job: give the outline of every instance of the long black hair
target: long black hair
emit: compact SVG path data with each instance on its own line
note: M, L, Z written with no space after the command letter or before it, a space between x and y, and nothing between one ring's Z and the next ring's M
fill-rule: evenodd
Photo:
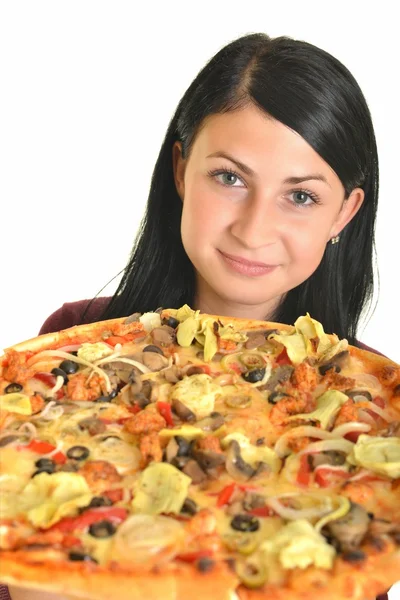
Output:
M286 37L271 38L262 32L241 37L221 49L199 73L182 98L170 123L153 172L147 207L131 256L117 290L100 318L105 319L166 307L178 307L186 303L193 305L195 293L195 272L182 244L180 229L182 206L174 181L172 149L175 142L180 140L184 159L189 155L196 134L207 116L236 110L252 104L298 133L330 165L341 181L347 198L355 187L361 187L365 194L364 202L356 215L341 233L339 245L328 244L319 267L306 281L288 292L272 318L278 322L293 323L299 315L309 313L323 324L326 331L336 333L354 343L361 314L372 297L373 281L374 233L378 194L378 157L372 121L366 101L355 79L345 66L328 53L311 44Z

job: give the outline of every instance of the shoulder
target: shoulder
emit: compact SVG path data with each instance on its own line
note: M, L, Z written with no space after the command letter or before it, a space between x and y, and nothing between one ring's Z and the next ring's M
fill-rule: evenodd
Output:
M65 303L47 318L39 331L39 335L58 331L81 324L91 323L99 320L101 315L111 298L109 297L100 297L100 298L80 300L75 302Z

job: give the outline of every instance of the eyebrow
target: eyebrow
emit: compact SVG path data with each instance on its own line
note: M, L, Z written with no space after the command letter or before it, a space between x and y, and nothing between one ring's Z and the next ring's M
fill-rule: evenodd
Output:
M254 176L255 174L253 170L249 167L237 159L227 153L220 151L207 155L207 158L219 157L224 158L232 162L242 171L249 176ZM314 180L320 181L331 187L326 178L321 174L316 173L302 176L294 176L287 178L282 182L285 184L297 184L301 183L305 181Z

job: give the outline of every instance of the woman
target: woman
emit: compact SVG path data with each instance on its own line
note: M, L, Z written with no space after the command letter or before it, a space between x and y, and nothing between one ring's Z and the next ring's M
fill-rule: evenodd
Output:
M220 50L201 71L183 96L168 128L153 174L146 213L129 262L117 291L113 297L68 304L49 317L40 333L53 331L76 324L153 310L160 306L177 307L185 303L209 313L293 323L299 315L309 313L323 324L326 331L333 332L355 344L359 319L372 294L374 233L378 194L378 159L373 127L367 104L355 79L341 63L324 51L308 43L283 37L272 39L264 34L253 34L238 39ZM30 592L11 590L12 600L35 600Z

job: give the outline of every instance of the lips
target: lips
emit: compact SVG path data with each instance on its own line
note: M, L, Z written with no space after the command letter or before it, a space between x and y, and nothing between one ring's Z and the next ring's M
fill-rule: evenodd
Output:
M229 267L229 269L246 276L251 277L257 277L268 274L277 268L277 265L269 265L265 263L247 260L245 258L229 254L218 250L218 252L222 259L225 265Z

